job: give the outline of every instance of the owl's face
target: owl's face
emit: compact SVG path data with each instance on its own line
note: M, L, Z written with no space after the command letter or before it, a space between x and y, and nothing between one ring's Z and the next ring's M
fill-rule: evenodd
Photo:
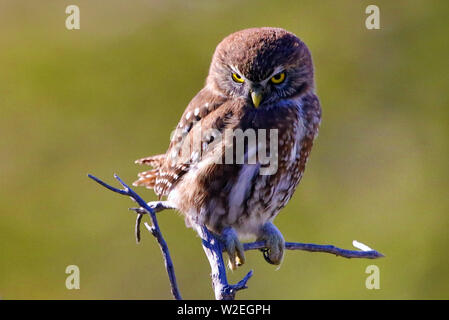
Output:
M241 98L246 99L256 107L267 107L280 100L297 96L309 90L313 90L313 66L309 51L304 43L291 33L279 28L256 28L239 31L227 37L218 45L214 54L209 73L207 85L218 91L223 95L233 98Z

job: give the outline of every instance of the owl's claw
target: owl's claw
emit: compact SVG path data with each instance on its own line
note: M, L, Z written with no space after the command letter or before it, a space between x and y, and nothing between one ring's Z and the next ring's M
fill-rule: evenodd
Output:
M262 249L263 255L266 261L271 264L277 265L281 264L284 255L285 245L285 241L281 233L274 224L270 223L265 223L261 229L261 232L258 238L258 241L265 241L266 245L266 248Z
M244 249L243 246L238 238L236 231L232 227L228 227L222 230L221 239L224 245L229 257L229 269L234 270L239 266L243 265L245 261Z

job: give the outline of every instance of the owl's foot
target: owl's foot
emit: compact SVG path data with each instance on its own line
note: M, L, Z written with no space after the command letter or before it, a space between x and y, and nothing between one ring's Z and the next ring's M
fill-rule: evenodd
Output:
M223 244L224 245L229 257L229 267L231 270L235 270L237 266L241 266L245 261L244 249L243 246L238 238L236 231L232 227L228 227L223 229L220 236Z
M277 265L281 264L284 255L285 245L285 241L281 233L274 224L269 222L263 225L260 232L261 232L258 238L258 241L265 241L266 245L266 249L262 249L263 255L266 261L271 264Z

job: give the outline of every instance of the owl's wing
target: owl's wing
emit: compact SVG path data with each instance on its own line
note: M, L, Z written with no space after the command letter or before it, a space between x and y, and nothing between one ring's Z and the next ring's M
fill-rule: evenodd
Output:
M135 162L142 164L150 164L154 169L139 174L139 178L133 185L140 185L152 188L159 197L166 196L184 174L189 171L192 166L195 165L210 152L212 151L209 147L213 142L213 136L208 136L203 139L202 134L207 134L216 130L222 132L226 127L234 125L235 119L239 118L238 113L242 113L243 103L228 100L222 96L216 95L205 88L198 93L189 104L182 116L174 132L168 149L165 154L141 159Z

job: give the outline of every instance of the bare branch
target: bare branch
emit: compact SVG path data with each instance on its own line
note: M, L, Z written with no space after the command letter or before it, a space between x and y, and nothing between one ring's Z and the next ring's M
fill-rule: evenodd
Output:
M226 266L225 266L222 254L223 248L222 244L217 237L204 226L194 225L195 228L202 241L203 248L209 261L211 268L212 285L214 290L216 300L234 300L237 291L247 288L246 283L253 274L252 270L238 283L235 285L230 285L227 280L226 271Z
M286 249L291 250L300 250L312 252L319 252L335 254L337 256L348 258L363 258L374 259L384 257L384 255L375 250L363 251L342 249L331 245L321 245L304 243L286 242ZM263 242L244 243L243 246L245 251L249 250L264 249L266 244Z
M114 176L125 189L117 189L107 184L94 176L90 175L87 176L101 185L110 190L119 194L128 196L149 214L152 222L152 226L145 224L152 234L157 240L163 255L166 269L167 271L171 286L171 291L173 296L177 301L182 299L177 285L174 267L172 262L167 244L161 233L156 216L155 211L136 193L130 188L114 173ZM142 218L142 213L139 213L136 221L136 240L140 241L140 222Z

